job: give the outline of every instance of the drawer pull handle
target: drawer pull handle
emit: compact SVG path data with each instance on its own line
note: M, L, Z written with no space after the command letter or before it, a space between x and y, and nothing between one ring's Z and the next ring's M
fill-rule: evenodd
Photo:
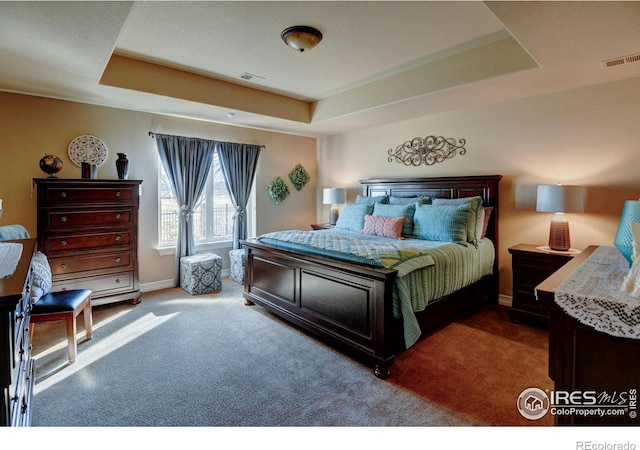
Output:
M115 260L116 264L117 263L121 262L121 258L120 257L116 257Z
M62 269L66 269L67 267L68 266L64 263L62 263L61 266Z
M65 240L62 240L61 243L61 245L65 246L69 243Z
M120 213L116 213L115 217L117 218L115 219L120 219L121 215Z
M117 235L116 237L115 235L115 239L116 241L120 241L121 240L121 236L120 235Z
M65 191L61 192L61 196L62 198L66 198L67 197L67 193L68 192Z
M120 197L121 196L121 192L119 191L118 191L115 193L116 197Z
M115 279L115 283L118 284L120 283L120 280L119 279Z
M66 222L68 220L67 216L62 216L61 219L62 222Z

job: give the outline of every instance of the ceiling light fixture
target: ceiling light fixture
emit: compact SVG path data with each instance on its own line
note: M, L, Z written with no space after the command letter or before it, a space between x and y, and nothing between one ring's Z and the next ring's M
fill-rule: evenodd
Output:
M281 33L281 37L287 45L297 51L302 52L308 51L315 47L322 39L322 33L318 30L312 27L306 26L293 26L286 29Z

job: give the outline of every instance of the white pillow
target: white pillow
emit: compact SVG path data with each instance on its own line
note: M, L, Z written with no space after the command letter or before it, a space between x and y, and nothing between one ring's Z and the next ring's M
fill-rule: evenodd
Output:
M49 292L52 286L52 276L50 267L46 255L39 251L32 257L31 267L32 277L31 281L32 285L31 290L31 298L34 303L43 295Z

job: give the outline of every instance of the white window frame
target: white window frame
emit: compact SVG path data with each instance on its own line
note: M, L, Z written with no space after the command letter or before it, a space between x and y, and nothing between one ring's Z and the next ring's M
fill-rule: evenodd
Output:
M159 160L158 183L158 251L161 256L175 254L176 249L175 245L164 245L159 242L162 235L162 206L161 189L163 166ZM232 247L232 234L221 238L210 236L211 237L196 242L196 252L204 252L212 250L230 248ZM256 229L255 212L255 179L247 208L248 232L250 236L255 236ZM205 204L208 209L207 215L211 220L213 212L209 207L214 202L207 202L205 197L213 195L213 187L212 176L209 175L205 189L203 193L205 200L201 199L199 203L205 201ZM211 221L208 221L208 228L207 233L211 232ZM232 207L230 214L234 214L235 212Z

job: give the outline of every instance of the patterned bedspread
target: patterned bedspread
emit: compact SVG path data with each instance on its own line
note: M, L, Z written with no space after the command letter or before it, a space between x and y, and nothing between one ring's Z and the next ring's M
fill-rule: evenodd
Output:
M348 261L379 267L383 267L398 270L398 276L403 276L414 270L433 265L434 262L428 250L418 248L401 243L405 241L394 240L350 233L336 233L290 230L268 233L257 238L262 242L281 247L283 242L288 243L287 248L294 248L298 250Z
M482 239L477 246L415 239L399 240L366 235L342 230L328 230L308 231L291 230L265 234L257 238L263 243L304 253L326 256L376 267L384 267L398 270L393 295L393 316L403 319L405 343L407 348L417 341L421 332L414 312L423 311L430 301L440 298L475 282L492 273L495 256L494 244L488 239Z

